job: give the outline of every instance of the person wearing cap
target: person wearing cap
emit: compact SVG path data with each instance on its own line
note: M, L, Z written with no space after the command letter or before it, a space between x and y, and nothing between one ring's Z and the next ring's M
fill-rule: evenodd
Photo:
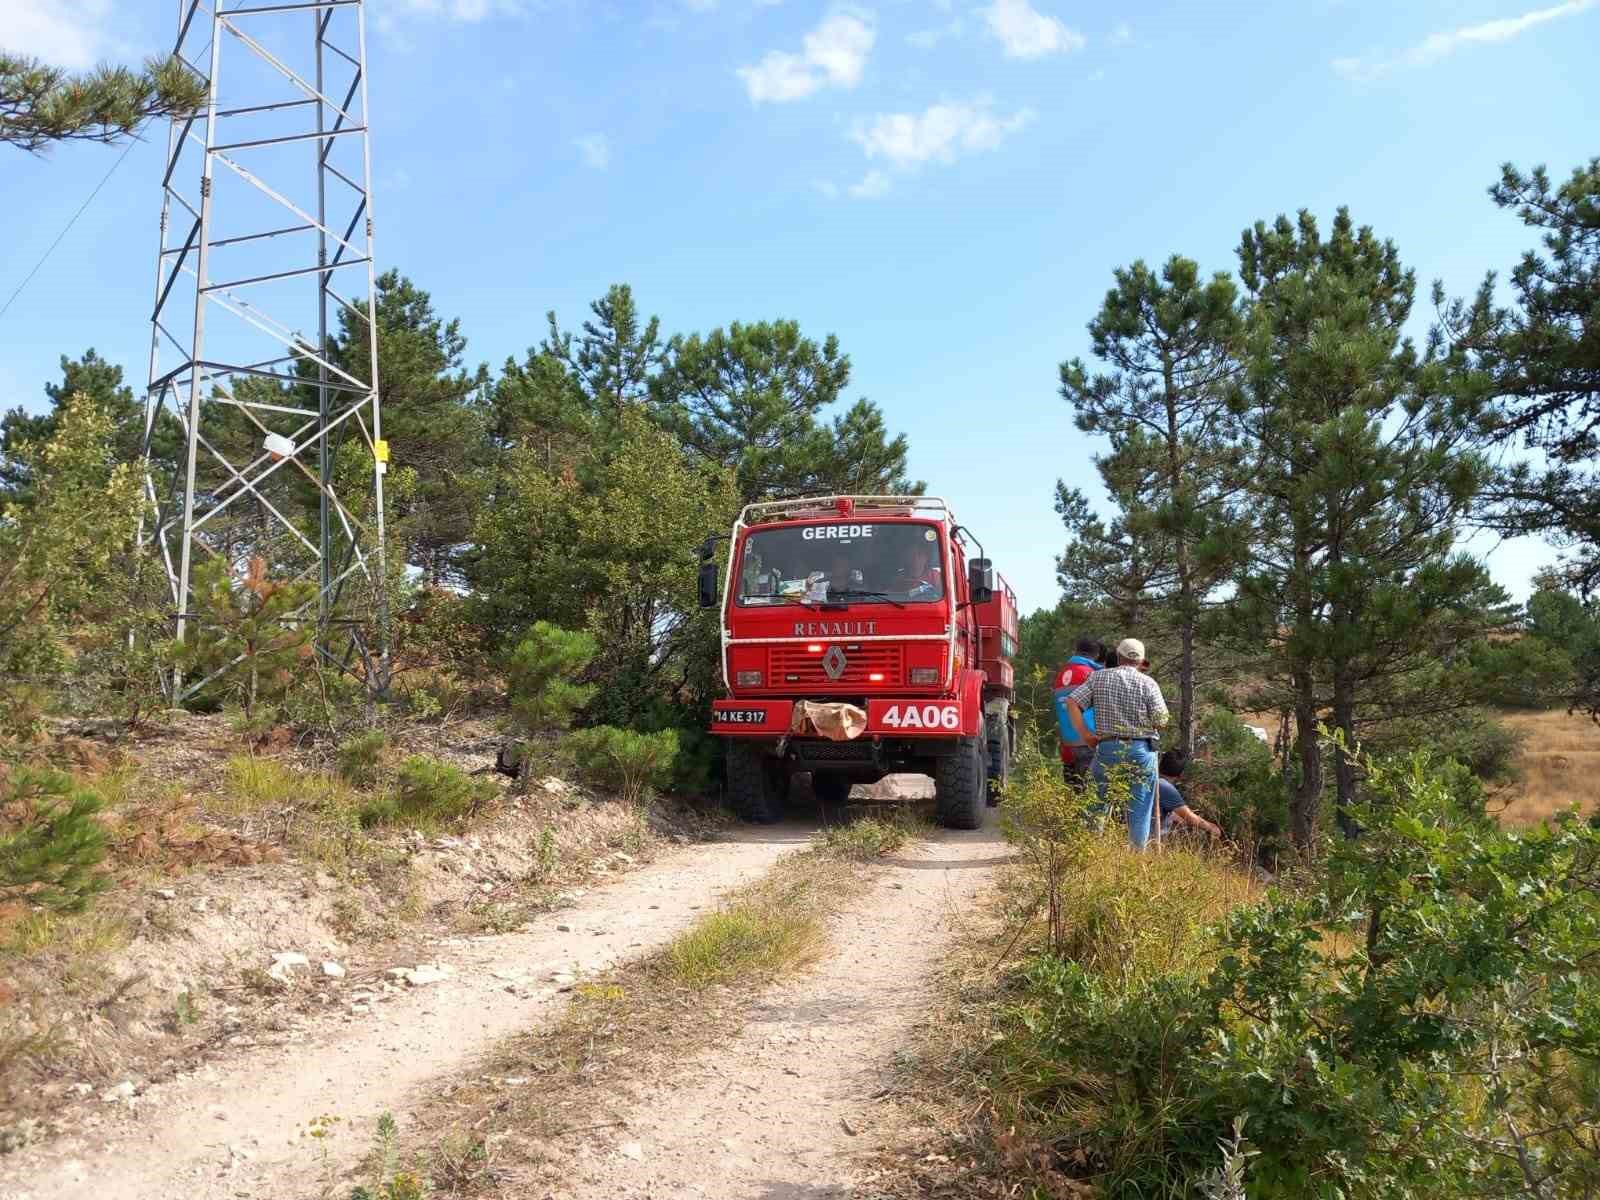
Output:
M1128 815L1130 841L1135 849L1143 849L1149 837L1152 812L1157 790L1157 750L1160 730L1171 718L1157 682L1138 668L1145 659L1145 647L1137 638L1125 638L1116 646L1118 666L1094 673L1066 698L1067 718L1078 736L1096 750L1093 772L1098 785L1102 807L1105 803L1108 771L1124 764L1134 770ZM1087 730L1082 712L1090 707L1095 711L1095 730Z

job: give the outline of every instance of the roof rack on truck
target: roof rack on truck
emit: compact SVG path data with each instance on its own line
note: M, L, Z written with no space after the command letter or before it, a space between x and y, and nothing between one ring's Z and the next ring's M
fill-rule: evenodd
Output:
M838 516L842 501L855 510L868 509L882 514L910 515L914 513L935 514L948 517L950 510L945 500L939 497L897 495L829 495L750 503L741 512L739 524L744 526L811 516Z

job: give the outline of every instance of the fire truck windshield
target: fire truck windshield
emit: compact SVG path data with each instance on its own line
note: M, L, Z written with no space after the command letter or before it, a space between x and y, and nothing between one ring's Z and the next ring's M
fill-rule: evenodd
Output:
M747 536L740 562L736 595L739 605L758 605L885 600L896 604L934 602L945 596L941 548L937 526L923 523L875 523L856 520L813 524L753 532Z

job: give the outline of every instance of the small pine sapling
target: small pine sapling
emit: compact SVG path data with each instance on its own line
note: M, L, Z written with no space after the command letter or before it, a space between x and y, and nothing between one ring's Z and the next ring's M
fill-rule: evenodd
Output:
M520 784L525 790L529 781L533 741L539 735L560 732L569 726L575 713L591 700L595 687L575 682L594 657L598 648L595 640L589 633L564 629L548 622L536 621L513 651L507 666L511 720L522 741L518 772Z

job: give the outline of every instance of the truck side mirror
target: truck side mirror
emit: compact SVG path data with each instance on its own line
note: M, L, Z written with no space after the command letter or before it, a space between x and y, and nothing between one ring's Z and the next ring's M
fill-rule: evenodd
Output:
M718 603L718 573L716 561L708 558L700 563L698 575L699 604L701 608L715 608Z
M979 558L968 561L968 580L969 602L973 604L983 604L992 600L995 586L995 577L992 561L986 558Z

